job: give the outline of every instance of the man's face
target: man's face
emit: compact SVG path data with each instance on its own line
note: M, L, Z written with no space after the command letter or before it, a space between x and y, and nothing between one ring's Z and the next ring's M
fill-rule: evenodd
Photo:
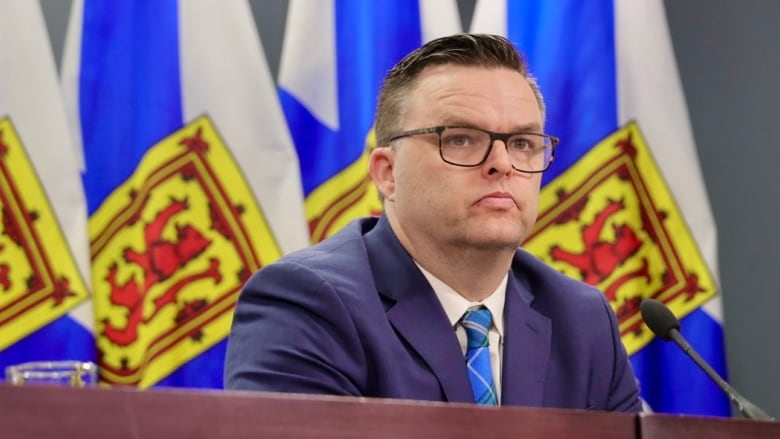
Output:
M385 149L392 167L391 184L378 184L386 199L386 209L393 209L404 234L413 242L424 240L437 247L467 247L487 249L516 248L527 236L536 220L541 174L523 174L513 170L503 141L496 141L485 163L477 167L467 168L446 164L439 155L437 134L427 134L398 139L391 151ZM411 93L401 121L401 130L407 130L444 125L470 126L496 132L542 131L542 118L531 88L521 74L506 68L486 68L446 64L427 68L420 75Z

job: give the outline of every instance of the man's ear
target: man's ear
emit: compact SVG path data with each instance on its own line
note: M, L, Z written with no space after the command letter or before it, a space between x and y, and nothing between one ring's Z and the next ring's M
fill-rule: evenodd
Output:
M369 172L376 186L382 197L386 200L393 201L395 194L395 181L393 172L394 168L395 151L390 147L376 147L371 153L369 157Z

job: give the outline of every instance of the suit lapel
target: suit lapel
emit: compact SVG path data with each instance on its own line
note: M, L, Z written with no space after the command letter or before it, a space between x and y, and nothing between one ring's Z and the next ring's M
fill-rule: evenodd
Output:
M533 297L527 285L521 283L510 272L504 313L505 325L502 377L502 405L543 406L544 381L551 348L551 323L549 319L531 308L530 303Z
M374 229L364 235L366 247L377 290L383 297L386 304L388 320L397 332L428 365L440 383L447 400L455 402L474 402L463 356L454 332L443 309L430 285L393 233L385 216L382 215Z
M399 302L388 311L388 319L400 336L404 338L429 366L440 383L448 401L459 402L474 402L466 370L464 357L451 326L434 293L420 288L417 294L408 296ZM430 290L430 285L424 287ZM420 315L424 318L414 318ZM435 303L431 302L431 297Z

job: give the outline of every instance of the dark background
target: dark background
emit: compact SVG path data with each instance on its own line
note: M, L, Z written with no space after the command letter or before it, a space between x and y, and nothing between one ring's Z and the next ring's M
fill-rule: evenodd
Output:
M780 124L780 86L780 0L665 0L665 4L678 65L682 79L702 168L718 230L720 270L730 381L735 388L771 415L780 416L780 331L780 296L775 286L776 276L780 271L780 188L777 183L780 163L780 151L775 130ZM271 70L276 75L281 48L287 5L287 0L250 0ZM60 61L71 0L41 0L56 60ZM476 0L459 0L466 30Z

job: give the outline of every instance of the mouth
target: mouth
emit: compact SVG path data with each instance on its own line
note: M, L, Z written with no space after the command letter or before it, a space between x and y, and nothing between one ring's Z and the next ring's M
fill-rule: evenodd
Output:
M508 210L518 206L511 194L504 192L493 192L482 197L474 204L477 206L486 207L491 209L500 210Z

